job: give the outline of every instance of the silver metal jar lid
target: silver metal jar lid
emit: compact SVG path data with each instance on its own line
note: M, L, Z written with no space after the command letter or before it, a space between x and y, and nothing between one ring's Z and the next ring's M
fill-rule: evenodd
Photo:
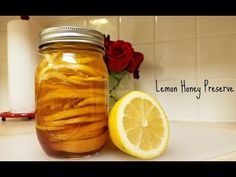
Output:
M58 27L53 27L47 28L40 32L40 37L39 48L40 48L45 44L57 42L75 42L88 43L96 45L104 49L104 38L103 34L95 30L84 28L77 27L73 26L60 26Z

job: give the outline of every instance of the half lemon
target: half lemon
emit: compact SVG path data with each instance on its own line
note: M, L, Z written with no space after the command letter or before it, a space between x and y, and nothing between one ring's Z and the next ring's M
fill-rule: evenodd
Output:
M112 142L121 150L133 156L143 159L152 159L162 154L166 148L168 143L169 135L169 124L165 112L157 101L147 94L139 91L132 91L120 99L113 107L110 113L109 120L109 132Z

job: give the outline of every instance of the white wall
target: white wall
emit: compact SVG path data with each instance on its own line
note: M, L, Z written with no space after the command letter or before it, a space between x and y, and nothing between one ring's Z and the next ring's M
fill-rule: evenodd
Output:
M134 48L139 51L144 53L145 58L140 70L140 79L135 81L135 89L144 91L152 95L158 99L165 109L170 120L185 120L230 121L236 121L236 60L236 16L229 16L225 17L221 16L208 17L204 16L160 16L156 17L152 16L111 16L107 17L67 16L62 17L58 16L45 17L35 16L31 19L37 21L44 27L63 25L72 25L93 28L106 34L110 34L113 40L120 39L131 42ZM211 85L219 86L234 86L235 92L231 93L204 93L199 100L195 98L196 93L157 93L155 89L155 80L158 80L158 86L177 86L184 78L189 86L202 86L203 79L209 79ZM7 74L6 65L7 61L6 50L6 22L10 19L19 18L17 17L0 17L0 112L7 108Z

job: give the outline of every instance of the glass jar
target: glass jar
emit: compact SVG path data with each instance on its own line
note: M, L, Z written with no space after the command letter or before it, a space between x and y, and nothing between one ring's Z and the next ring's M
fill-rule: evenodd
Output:
M40 47L41 60L37 68L35 77L36 111L36 128L38 140L46 153L51 156L62 157L76 157L93 154L100 151L108 139L108 128L107 124L108 118L108 74L106 66L103 60L104 48L103 35L96 31L83 28L63 26L45 29L40 34Z

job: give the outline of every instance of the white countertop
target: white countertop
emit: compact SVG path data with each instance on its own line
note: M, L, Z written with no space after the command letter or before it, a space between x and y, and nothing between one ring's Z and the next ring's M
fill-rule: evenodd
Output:
M215 123L193 122L170 122L170 129L171 131L168 148L165 153L155 160L173 161L190 160L228 160L236 160L236 123ZM5 161L9 160L20 161L38 161L68 160L66 159L58 159L47 156L44 152L39 144L35 133L34 120L24 120L16 119L14 120L8 119L4 122L0 121L0 160ZM118 150L112 143L108 143L101 152L93 156L74 159L75 160L104 161L102 160L113 161L141 160L132 157Z

